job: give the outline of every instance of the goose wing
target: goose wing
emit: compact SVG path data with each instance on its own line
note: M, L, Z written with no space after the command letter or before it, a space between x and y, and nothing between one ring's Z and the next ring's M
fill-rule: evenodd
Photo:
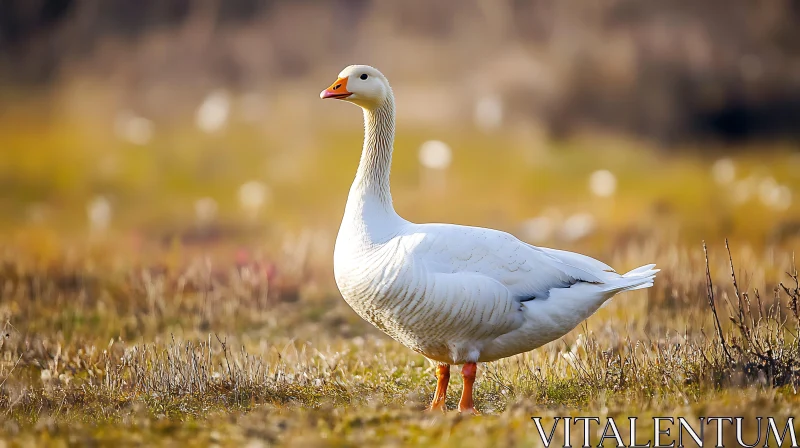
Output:
M495 280L498 287L504 287L517 302L540 298L548 298L553 288L567 288L579 282L603 283L614 270L604 263L582 255L564 251L539 248L523 242L506 232L483 228L443 224L422 224L415 229L419 243L414 249L415 257L421 260L429 274L445 274L447 282L456 282L468 279L474 279L476 275ZM485 291L501 295L501 291Z

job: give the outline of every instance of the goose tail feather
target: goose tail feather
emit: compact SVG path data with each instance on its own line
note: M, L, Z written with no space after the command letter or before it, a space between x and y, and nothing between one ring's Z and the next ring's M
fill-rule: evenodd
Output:
M608 292L615 293L626 291L630 291L648 288L653 286L655 276L660 270L654 268L656 264L648 264L632 270L622 275L617 279L608 283L609 287Z

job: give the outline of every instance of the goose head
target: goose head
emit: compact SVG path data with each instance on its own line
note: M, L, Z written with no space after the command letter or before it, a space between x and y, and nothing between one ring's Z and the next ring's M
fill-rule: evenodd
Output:
M320 93L320 98L325 99L332 98L347 101L368 109L374 109L384 103L391 95L391 90L387 80L381 72L371 66L363 65L350 65L340 72L336 81Z

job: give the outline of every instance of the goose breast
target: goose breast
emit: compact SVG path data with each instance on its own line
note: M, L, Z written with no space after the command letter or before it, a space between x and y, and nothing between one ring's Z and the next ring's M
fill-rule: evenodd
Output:
M483 346L496 338L521 326L524 320L520 304L502 283L479 272L454 272L452 263L442 263L435 255L443 242L432 233L407 230L384 242L369 244L350 244L356 241L352 237L339 235L334 257L335 279L344 299L360 316L403 344L431 359L454 363L465 362L479 354Z

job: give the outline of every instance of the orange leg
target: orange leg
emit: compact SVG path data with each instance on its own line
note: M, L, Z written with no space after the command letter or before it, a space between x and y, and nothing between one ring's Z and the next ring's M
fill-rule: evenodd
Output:
M450 364L439 364L436 369L437 381L437 386L431 405L426 409L430 411L440 411L445 412L446 410L445 400L450 376Z
M474 363L465 363L462 369L462 375L464 383L462 395L459 404L459 412L468 412L474 414L480 414L475 410L473 398L473 386L477 372L477 365Z

